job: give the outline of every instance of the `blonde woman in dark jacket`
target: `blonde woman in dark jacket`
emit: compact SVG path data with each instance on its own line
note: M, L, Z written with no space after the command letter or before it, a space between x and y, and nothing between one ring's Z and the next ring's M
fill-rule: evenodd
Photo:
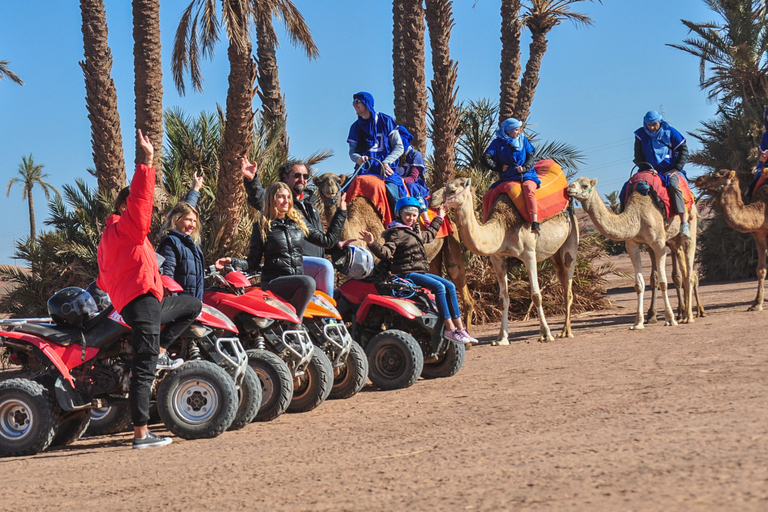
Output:
M419 231L417 223L420 209L420 201L413 197L405 197L397 201L395 209L397 217L383 234L384 244L379 244L371 232L361 230L360 235L376 256L383 260L389 260L391 272L410 280L418 286L429 289L434 293L438 310L444 321L444 337L455 342L465 344L475 343L478 341L469 335L462 321L455 286L452 282L439 276L428 273L429 267L425 245L434 239L443 222L443 218L446 212L444 204L425 232Z

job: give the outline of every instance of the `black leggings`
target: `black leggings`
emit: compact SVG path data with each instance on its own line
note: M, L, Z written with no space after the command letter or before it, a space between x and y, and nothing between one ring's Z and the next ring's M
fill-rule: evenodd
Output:
M134 299L122 309L121 314L124 320L132 328L132 359L130 393L130 401L131 415L134 426L140 427L148 424L152 385L155 377L156 365L160 347L167 348L187 329L200 313L202 305L197 298L185 295L166 297L160 303L154 295L147 293ZM161 333L161 325L165 327Z
M272 292L286 300L295 308L300 322L313 294L316 288L316 282L312 277L305 275L292 275L290 276L284 276L273 279L264 285L262 282L262 289Z

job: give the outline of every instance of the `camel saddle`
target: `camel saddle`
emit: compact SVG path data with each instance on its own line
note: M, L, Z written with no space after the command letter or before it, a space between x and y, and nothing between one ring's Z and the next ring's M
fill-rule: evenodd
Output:
M669 193L660 176L652 170L638 172L632 176L625 184L620 195L621 209L623 211L631 194L636 191L643 195L651 195L655 203L665 211L667 218L671 218L675 215L672 209ZM683 196L686 211L690 211L694 203L694 196L685 177L681 176L678 180Z
M385 228L393 221L391 209L388 203L387 195L384 180L375 175L358 175L353 179L348 188L346 194L347 203L351 203L357 196L361 196L369 200L380 217ZM443 224L437 234L436 238L443 238L449 235L453 232L453 226L449 219L445 218ZM432 219L437 215L434 210L428 209L429 218Z
M536 191L536 197L538 205L538 221L542 222L562 212L568 206L568 198L567 191L568 183L560 165L552 160L547 159L539 161L534 164L534 169L541 182L540 186ZM483 218L486 223L493 205L500 194L505 193L509 196L519 212L527 222L531 222L525 203L525 199L522 192L522 183L515 181L508 181L500 183L486 192L483 198Z

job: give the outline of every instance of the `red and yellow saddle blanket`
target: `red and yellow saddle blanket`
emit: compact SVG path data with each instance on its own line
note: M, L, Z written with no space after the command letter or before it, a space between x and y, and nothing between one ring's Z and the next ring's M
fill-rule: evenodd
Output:
M639 172L632 176L623 188L625 191L622 200L624 206L632 193L636 190L644 195L651 194L654 199L659 205L664 207L667 217L670 218L675 215L672 209L669 193L660 176L656 172L648 170ZM678 182L682 193L686 211L690 211L695 199L687 181L683 176L679 176Z
M388 203L386 188L383 179L374 175L358 175L353 179L348 188L346 197L347 203L351 203L354 198L358 196L362 196L369 200L382 220L384 227L388 226L393 221L391 209ZM449 219L445 218L443 224L437 234L436 238L442 238L447 236L453 232L453 226ZM429 209L428 212L430 220L436 216L436 211Z
M538 205L538 221L542 222L556 215L565 209L568 203L567 187L568 183L560 165L552 160L542 160L534 164L534 169L542 184L536 191L536 197ZM490 213L491 208L500 194L505 193L507 194L526 221L531 222L522 191L522 183L514 181L502 182L502 183L487 191L483 198L483 218L485 223Z

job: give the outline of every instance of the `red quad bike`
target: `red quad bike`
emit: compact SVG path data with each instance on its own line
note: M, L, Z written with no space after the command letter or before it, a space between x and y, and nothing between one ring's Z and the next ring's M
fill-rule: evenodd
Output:
M24 377L0 381L0 455L18 456L39 453L52 445L67 444L78 440L88 427L91 409L112 406L127 406L131 366L130 329L111 305L91 318L90 313L96 312L96 306L89 294L79 288L70 287L59 291L49 301L56 300L62 311L70 313L67 320L54 324L48 319L0 321L5 330L0 331L0 345L6 349L12 363L22 365ZM185 439L215 437L229 428L238 412L238 397L234 382L224 369L209 361L189 361L175 370L158 372L156 383L158 411L167 428L176 435ZM203 310L192 328L229 330L231 323L224 323L219 316Z
M333 381L333 367L327 356L320 350L315 350L307 331L292 306L272 293L251 285L249 278L239 271L231 270L224 276L213 267L209 267L208 276L214 278L221 286L206 290L204 302L215 307L234 321L239 330L241 342L246 347L250 365L256 371L262 384L263 400L256 421L270 420L285 412L307 412L319 406L330 394Z
M321 291L316 291L309 304L303 318L313 343L315 347L321 349L329 358L333 367L334 380L329 399L344 399L355 395L363 388L368 376L368 361L362 347L352 339L342 318L336 307L336 301Z
M338 308L344 320L351 324L351 334L363 346L369 362L369 379L379 388L385 390L405 388L413 385L419 377L430 378L450 377L456 374L462 366L465 358L465 346L443 338L443 323L437 311L433 295L427 290L416 286L407 279L390 276L382 280L349 280L340 286Z

